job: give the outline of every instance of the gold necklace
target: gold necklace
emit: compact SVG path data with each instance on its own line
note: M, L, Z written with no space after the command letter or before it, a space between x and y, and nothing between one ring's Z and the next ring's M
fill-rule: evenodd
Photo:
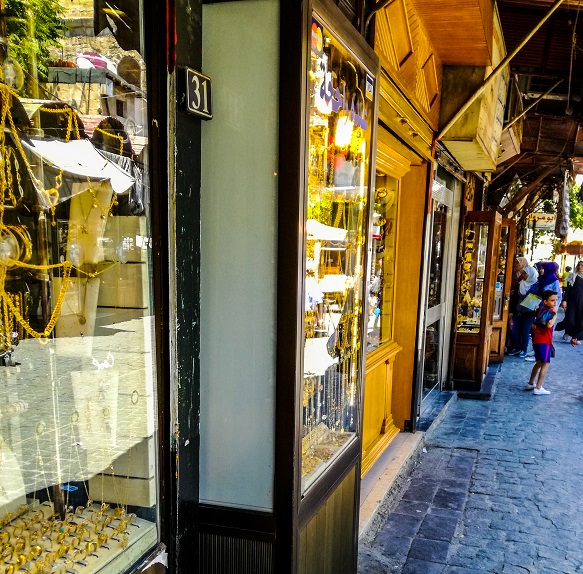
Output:
M107 131L98 127L97 126L94 130L104 135L114 139L118 140L120 148L119 155L123 155L123 146L125 138L123 136L113 133Z

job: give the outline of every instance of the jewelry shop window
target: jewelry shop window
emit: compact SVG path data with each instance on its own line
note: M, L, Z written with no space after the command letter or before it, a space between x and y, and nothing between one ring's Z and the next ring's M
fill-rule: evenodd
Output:
M6 1L8 48L0 54L2 72L1 95L0 177L3 193L0 211L0 560L5 574L120 572L126 570L158 541L154 331L152 292L145 63L140 54L140 4L127 12L110 10L105 2L47 2ZM95 21L95 30L68 28L81 19Z
M358 60L349 53L317 19L313 17L309 77L309 143L306 233L305 316L302 461L303 491L309 486L356 436L359 418L358 389L362 351L362 313L367 297L364 291L364 266L371 137L373 113L373 80Z
M397 225L399 182L397 178L377 172L374 201L372 237L372 255L370 265L370 277L368 307L367 352L374 350L384 343L390 341L392 336L396 234Z
M476 333L480 331L482 305L483 300L488 238L489 223L480 223L470 222L466 224L463 238L461 282L458 306L457 328L458 332L469 333Z

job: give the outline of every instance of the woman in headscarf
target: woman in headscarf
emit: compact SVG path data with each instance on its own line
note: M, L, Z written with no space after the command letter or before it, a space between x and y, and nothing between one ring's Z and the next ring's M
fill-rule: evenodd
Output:
M565 319L558 324L556 330L565 330L565 335L570 341L572 345L579 344L579 340L583 338L583 261L579 261L574 272L569 275L567 279L564 297L562 305L565 310Z
M557 308L561 304L562 294L561 283L558 276L559 266L555 261L543 261L540 267L542 273L539 277L538 282L539 295L547 290L551 290L557 292L558 298Z
M524 257L515 257L513 265L513 271L511 279L511 284L509 296L509 306L507 336L506 347L508 354L519 354L520 346L520 339L518 333L517 317L516 316L519 297L518 287L520 282L524 277L525 271L529 265L529 261ZM519 350L515 353L513 353L513 350Z
M530 332L537 313L534 311L529 312L520 310L518 306L523 299L529 294L537 291L539 275L537 270L533 267L528 266L522 273L523 278L518 285L518 296L517 311L513 317L514 321L513 328L513 340L518 342L517 346L508 354L512 356L518 355L521 358L526 358L528 346L530 339Z

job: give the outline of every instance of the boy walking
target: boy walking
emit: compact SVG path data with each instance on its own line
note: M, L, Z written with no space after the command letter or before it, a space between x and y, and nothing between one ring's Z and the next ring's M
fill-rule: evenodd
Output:
M538 310L534 325L533 344L536 362L532 370L529 381L524 390L533 390L535 395L549 395L550 391L547 390L542 386L550 364L553 335L553 326L556 319L556 313L555 308L558 301L558 295L556 291L546 290L542 293L542 302Z

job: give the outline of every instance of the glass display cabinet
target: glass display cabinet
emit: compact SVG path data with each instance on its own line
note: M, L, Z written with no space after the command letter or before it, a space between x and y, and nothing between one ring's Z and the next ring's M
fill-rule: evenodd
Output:
M365 244L368 229L370 164L373 108L372 76L363 66L314 15L312 19L312 38L309 75L308 180L306 201L305 278L305 316L303 404L302 419L302 489L303 493L357 437L359 421L359 399L363 338L363 305L367 298L364 292ZM377 213L376 226L382 221Z
M153 281L155 262L151 231L156 194L149 188L148 113L145 72L140 72L133 86L120 74L99 67L101 80L90 79L93 65L78 52L92 49L90 37L78 36L71 61L65 59L25 71L26 82L0 82L1 102L0 177L2 192L0 199L0 478L0 539L2 543L1 568L3 573L118 573L129 569L159 543L160 531L156 342L157 338ZM133 46L130 54L107 29L111 51L139 71L145 70L139 29L128 26L125 41ZM95 34L108 27L104 8L97 2L84 12L95 25ZM70 38L61 37L54 47L60 54L71 52ZM109 108L128 110L124 123L110 115ZM141 23L144 11L137 1L131 16ZM74 20L76 6L65 14ZM21 66L11 57L13 68Z
M493 313L492 332L490 344L490 363L501 363L504 358L508 321L510 291L516 240L516 222L512 219L504 218L502 222L499 246L497 254L497 263L495 289L495 296Z
M453 379L456 390L479 390L489 361L491 336L498 270L498 258L502 218L498 212L469 212L465 218L462 241L457 308L453 366Z

